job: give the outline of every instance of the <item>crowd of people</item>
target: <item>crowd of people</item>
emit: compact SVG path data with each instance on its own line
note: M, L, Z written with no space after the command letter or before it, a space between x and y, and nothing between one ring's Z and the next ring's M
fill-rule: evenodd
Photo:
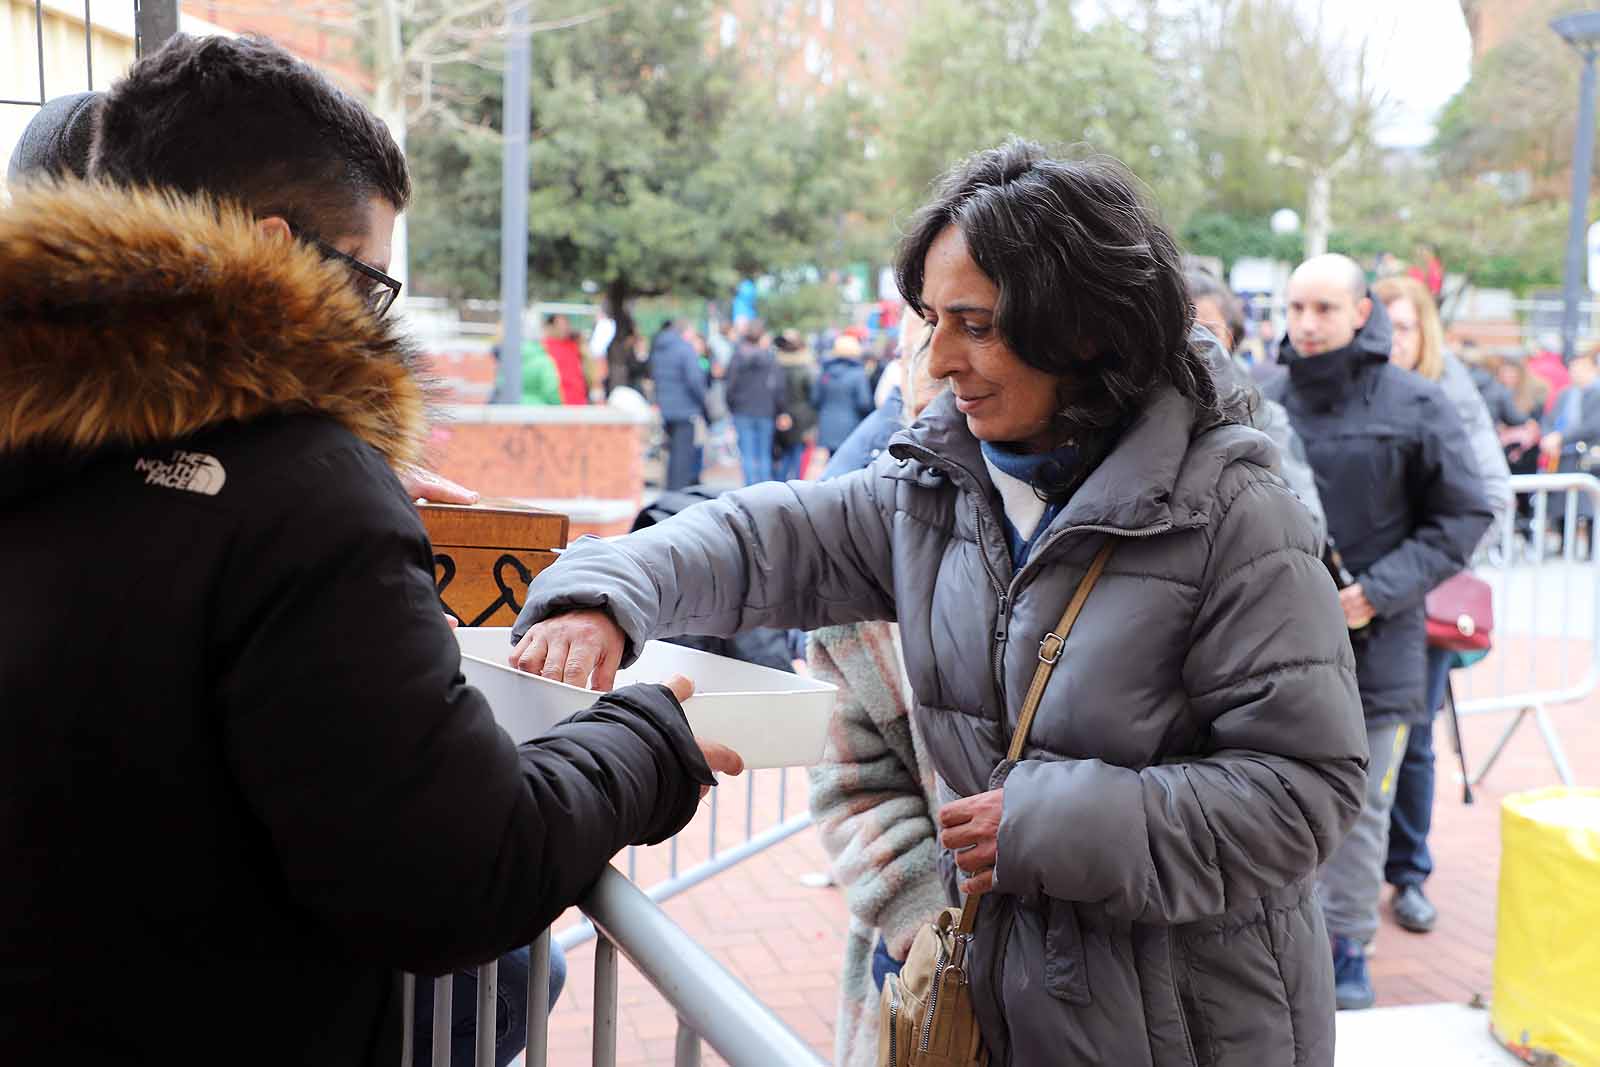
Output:
M582 538L531 583L507 657L512 667L601 691L591 709L517 747L462 676L414 502L425 405L408 344L385 314L399 286L386 273L393 222L412 196L404 154L368 110L267 40L175 38L102 95L42 111L12 167L24 180L0 220L0 546L17 576L0 634L2 845L20 873L0 889L0 1055L157 1062L172 988L183 988L185 1040L249 1063L390 1063L403 1039L397 973L444 974L504 956L496 1060L516 1054L527 965L514 954L578 897L623 846L671 837L737 754L694 738L682 709L688 679L611 691L617 672L652 638L806 630L810 669L840 686L838 721L812 780L812 807L852 912L836 1038L839 1063L880 1063L883 1030L906 1026L908 957L942 909L963 906L961 982L990 1064L1333 1063L1334 1012L1375 1002L1366 962L1387 881L1400 924L1427 932L1433 717L1451 661L1427 645L1424 597L1465 568L1506 509L1514 464L1584 465L1600 419L1593 357L1486 364L1449 353L1427 280L1377 279L1342 255L1315 256L1294 270L1271 345L1220 281L1193 270L1123 167L1014 140L955 163L908 222L894 270L907 309L880 369L851 329L808 340L746 318L712 338L669 322L649 342L649 375L667 440L666 490L699 482L704 427L728 418L747 486L697 501L619 539ZM571 323L553 317L524 351L524 387L544 402L583 402L595 389ZM110 604L98 559L108 541L138 549Z
M672 492L697 484L705 473L705 443L724 423L731 424L744 485L797 478L810 471L820 471L825 460L840 450L862 422L889 403L898 405L897 362L867 355L860 328L821 332L809 342L792 329L773 336L758 318L730 323L713 335L721 344L711 344L691 325L669 320L654 334L647 367L653 400L663 424L667 454L661 488Z

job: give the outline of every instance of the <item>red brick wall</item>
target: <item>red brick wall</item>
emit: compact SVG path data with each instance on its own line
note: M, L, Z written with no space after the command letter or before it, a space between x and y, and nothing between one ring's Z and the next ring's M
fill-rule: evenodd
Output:
M644 483L644 426L624 423L553 422L524 424L480 423L443 424L435 429L429 459L436 471L486 495L530 499L594 498L640 502Z
M497 365L492 353L472 349L464 350L428 352L424 357L426 372L448 395L448 402L460 404L486 404L493 392Z

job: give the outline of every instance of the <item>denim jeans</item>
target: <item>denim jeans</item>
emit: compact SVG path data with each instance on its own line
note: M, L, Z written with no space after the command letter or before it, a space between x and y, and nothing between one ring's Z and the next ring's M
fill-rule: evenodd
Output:
M525 946L498 959L495 1067L506 1067L525 1049L527 1030L527 1003L530 963L530 952ZM453 1065L473 1064L476 1045L477 976L476 969L456 971L452 986L451 1039L451 1060ZM431 1067L433 982L420 977L416 984L416 999L413 1032L415 1067ZM560 948L551 942L549 1005L553 1009L566 980L566 963Z
M897 960L891 955L884 941L880 937L876 943L873 956L871 960L871 971L875 985L881 991L886 977L891 974L899 974L903 967L903 961Z
M802 466L807 446L802 442L784 448L777 462L775 474L777 480L785 482L800 479L802 472Z
M666 421L665 426L668 453L665 490L685 489L699 481L701 472L701 461L700 450L695 441L695 425L692 419Z
M732 418L736 433L742 469L746 486L774 479L772 456L776 421L772 418L734 414Z
M1432 872L1433 865L1428 844L1435 790L1433 731L1431 724L1412 729L1401 765L1390 821L1389 843L1385 867L1385 881L1398 888L1422 885ZM1436 713L1441 706L1448 681L1453 653L1430 648L1427 653L1426 694L1430 711Z

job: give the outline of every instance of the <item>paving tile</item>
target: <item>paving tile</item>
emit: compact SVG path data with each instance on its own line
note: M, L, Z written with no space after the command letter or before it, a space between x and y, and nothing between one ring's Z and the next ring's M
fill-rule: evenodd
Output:
M1381 1008L1435 1004L1457 1005L1432 1014L1380 1016L1380 1022L1351 1030L1354 1049L1370 1047L1407 1020L1475 1028L1475 1047L1483 1044L1482 1016L1463 1007L1475 992L1488 997L1492 984L1498 874L1500 870L1499 801L1517 791L1557 784L1537 730L1529 722L1516 733L1471 807L1462 805L1460 782L1445 729L1436 734L1439 765L1433 837L1436 871L1427 888L1442 914L1435 933L1418 936L1397 928L1385 907L1371 965ZM826 855L809 829L670 901L665 910L826 1060L831 1058L835 998L848 912L840 889L803 887L800 875L826 869ZM676 1021L671 1007L623 960L620 990L619 1064L671 1064ZM552 1019L552 1065L588 1063L594 949L588 944L569 953L569 986ZM1580 783L1600 783L1600 698L1550 712ZM724 849L742 841L749 791L734 785L719 802L719 843ZM1499 714L1469 718L1464 723L1465 744L1476 768L1511 716ZM707 855L708 808L679 844L680 870ZM778 821L775 774L757 784L755 809L757 830ZM648 885L667 876L666 848L641 851L638 882ZM791 771L786 784L786 815L804 810L805 775ZM1555 655L1544 654L1537 669L1543 678L1559 669ZM1340 1064L1362 1062L1345 1055L1345 1021L1341 1019ZM724 1062L707 1047L703 1063ZM1498 1062L1490 1048L1481 1063Z

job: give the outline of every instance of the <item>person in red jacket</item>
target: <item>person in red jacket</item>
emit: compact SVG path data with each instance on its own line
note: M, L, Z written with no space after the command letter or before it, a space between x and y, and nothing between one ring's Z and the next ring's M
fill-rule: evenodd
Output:
M588 401L588 390L581 344L567 316L563 314L554 314L546 317L543 341L545 350L555 365L559 379L561 397L563 405L585 405Z

